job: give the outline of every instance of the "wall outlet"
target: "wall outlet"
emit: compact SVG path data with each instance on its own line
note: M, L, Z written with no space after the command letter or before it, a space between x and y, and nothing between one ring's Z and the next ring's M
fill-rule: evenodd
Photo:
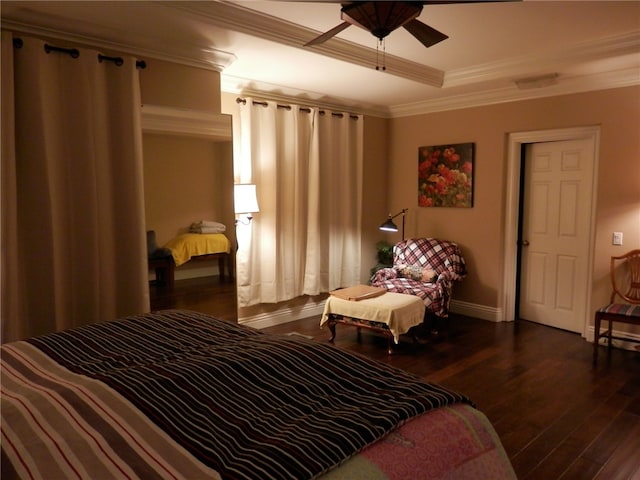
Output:
M614 245L623 245L623 233L621 232L613 232L613 236L612 243Z

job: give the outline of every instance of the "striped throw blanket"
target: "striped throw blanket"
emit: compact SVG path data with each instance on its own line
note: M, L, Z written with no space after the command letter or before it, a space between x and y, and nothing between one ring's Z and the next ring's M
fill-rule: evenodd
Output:
M301 337L271 335L197 313L173 310L142 315L63 331L3 347L3 375L28 376L35 390L56 388L49 379L27 372L29 361L15 345L22 344L43 352L70 373L110 387L143 414L145 421L169 435L180 447L180 455L191 455L202 463L201 478L250 479L298 479L313 478L340 464L408 420L432 409L456 403L469 403L467 398L388 366ZM101 404L83 401L78 414L87 418L98 415L107 429L117 431ZM3 418L13 409L28 409L21 399L3 398ZM3 420L3 445L15 432L6 432ZM136 455L128 452L138 466L143 463ZM85 428L71 423L57 428ZM56 436L54 431L50 449L55 450ZM155 478L142 472L135 472L141 478ZM209 467L215 475L203 474ZM59 392L52 396L73 395Z

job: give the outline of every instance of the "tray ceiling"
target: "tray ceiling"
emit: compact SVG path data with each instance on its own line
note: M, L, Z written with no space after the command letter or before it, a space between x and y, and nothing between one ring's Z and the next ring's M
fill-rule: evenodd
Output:
M521 2L425 5L419 19L450 37L427 49L402 28L393 32L385 39L385 71L375 69L382 64L381 52L376 50L378 40L368 32L353 25L323 44L304 48L306 42L341 23L339 3L291 1L206 1L110 2L90 1L2 2L2 28L28 32L221 71L223 90L235 93L299 99L312 103L344 106L379 116L396 116L599 89L640 84L640 1L549 1L527 0Z

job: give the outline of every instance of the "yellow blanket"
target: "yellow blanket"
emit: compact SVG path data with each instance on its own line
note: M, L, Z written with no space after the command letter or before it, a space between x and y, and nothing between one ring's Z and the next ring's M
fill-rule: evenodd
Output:
M179 266L189 261L192 257L197 256L218 253L230 253L230 242L224 234L207 234L187 233L179 235L168 242L164 247L171 250L176 266Z

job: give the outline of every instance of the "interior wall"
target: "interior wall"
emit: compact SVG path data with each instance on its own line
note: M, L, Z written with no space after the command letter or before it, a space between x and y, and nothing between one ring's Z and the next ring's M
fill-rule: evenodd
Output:
M201 220L218 221L226 225L228 239L235 245L235 234L233 210L233 170L231 142L217 142L204 138L147 132L143 136L146 230L155 230L157 243L161 246L180 233L185 233L191 223ZM220 114L221 110L220 72L153 59L148 59L146 68L140 74L142 104ZM175 271L176 279L215 275L219 273L217 261L189 262Z
M384 234L377 229L387 214L409 208L406 219L406 236L432 236L459 242L469 268L469 276L454 288L454 300L498 310L502 304L502 278L504 267L503 241L505 222L507 144L509 133L595 125L601 128L596 223L596 230L591 312L609 299L608 263L610 257L640 246L640 135L640 87L621 88L391 119L365 117L364 139L365 145L365 164L362 263L362 281L366 282L368 271L375 263L375 243L382 239L393 243L401 239L401 233ZM475 142L474 187L474 207L466 209L417 207L417 186L418 146L466 142ZM296 312L299 304L281 306L255 306L249 311L239 311L240 317L266 315L283 309ZM234 113L236 95L223 93L223 113ZM623 231L625 244L621 247L611 245L612 231ZM308 307L309 299L300 299L307 313L314 314Z
M143 138L144 158L144 173L146 224L148 230L155 230L157 241L160 247L178 234L187 233L191 223L202 220L215 221L225 224L229 223L225 185L230 179L225 175L221 175L219 170L228 171L224 163L228 161L224 156L220 157L216 144L204 139L195 139L186 137L151 134L146 133ZM226 226L233 231L233 224Z
M220 73L212 70L208 70L155 59L148 59L146 68L140 71L141 100L143 104L158 106L163 106L221 113Z
M407 236L433 236L454 241L460 244L469 268L469 276L454 288L454 299L483 306L499 308L502 301L502 277L504 266L503 230L505 225L507 139L509 133L583 126L599 126L601 130L597 201L595 249L591 312L607 301L610 291L608 276L609 257L640 247L640 127L640 86L613 89L391 119L389 177L389 205L410 207L407 217ZM474 187L474 206L470 208L435 208L417 207L417 152L419 146L475 142ZM611 246L612 231L624 232L624 246Z
M389 201L387 167L388 169L390 120L376 117L364 116L364 146L363 153L364 157L363 190L362 235L361 256L362 260L361 271L361 283L367 283L371 275L371 270L377 263L377 252L375 246L378 242L383 241L393 244L401 239L401 233L392 233L380 231L379 226L386 220L388 213L396 213L405 207Z

